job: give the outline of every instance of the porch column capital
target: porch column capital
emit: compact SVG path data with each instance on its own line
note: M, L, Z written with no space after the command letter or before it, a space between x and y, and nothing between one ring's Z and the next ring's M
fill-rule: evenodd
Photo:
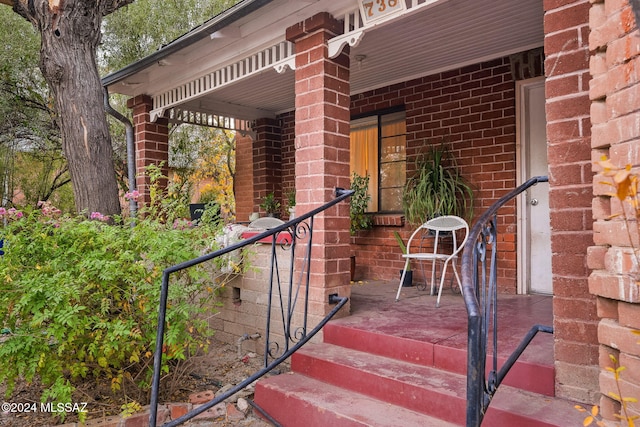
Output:
M342 33L342 27L340 22L327 12L321 12L299 23L289 27L286 31L286 39L289 41L294 43L303 38L320 30L327 31L332 37Z

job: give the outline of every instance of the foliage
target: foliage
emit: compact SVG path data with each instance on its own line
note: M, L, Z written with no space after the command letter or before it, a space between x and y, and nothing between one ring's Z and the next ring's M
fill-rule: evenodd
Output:
M403 206L408 222L414 224L421 224L434 217L442 215L455 215L463 217L469 220L473 217L473 189L461 175L454 158L446 145L442 143L430 147L426 154L419 156L416 161L416 171L414 176L407 180L403 194Z
M394 236L401 250L403 255L407 255L407 249L406 245L397 231L394 231ZM407 265L407 271L411 271L411 264L409 259L409 263Z
M239 1L225 0L208 1L202 0L176 0L169 2L160 2L152 0L136 0L135 2L105 17L103 42L100 49L100 60L103 71L109 73L124 67L154 52L160 47L166 45Z
M260 207L265 211L267 215L274 215L280 213L281 204L275 197L274 193L270 193L263 198Z
M366 176L362 176L355 172L353 172L351 178L351 188L354 192L350 199L350 233L354 234L359 230L371 228L373 224L370 216L366 214L371 197L368 193L369 180L370 178L368 174Z
M9 221L2 234L5 240L5 254L0 259L0 326L12 332L0 346L0 382L7 384L7 396L11 395L18 380L39 380L43 387L41 401L68 402L78 383L88 381L109 386L114 390L141 400L148 390L155 341L160 282L164 268L198 256L205 250L216 249L211 237L220 230L220 224L194 227L166 225L159 219L176 216L168 211L173 205L166 205L149 210L133 224L124 224L117 218L108 218L97 212L91 213L91 218L63 216L47 203L42 208L23 215L17 211L0 211ZM221 273L223 265L218 265L214 270L196 267L178 273L170 290L163 358L165 381L177 365L198 352L206 351L210 332L203 314L205 309L209 312L216 290L230 279L229 273Z
M8 8L0 7L0 19L3 23L0 33L0 195L5 205L28 205L35 207L38 201L51 199L60 204L73 208L73 201L69 196L71 190L68 185L69 177L66 162L62 155L60 135L48 90L38 66L39 38L31 25ZM16 33L21 34L19 38L14 37Z
M617 388L617 392L609 392L607 396L619 402L621 406L621 413L614 416L620 421L624 421L628 427L635 427L635 422L640 416L636 415L631 415L628 407L629 403L636 403L638 400L632 397L624 397L622 394L620 385L621 379L620 373L626 368L620 365L617 359L614 355L610 354L609 357L613 364L613 367L606 367L607 371L613 374L614 380ZM605 427L607 424L602 419L599 413L599 407L595 404L589 412L583 407L577 404L575 407L579 412L588 413L583 422L583 426L589 426L595 421L596 425L600 427ZM635 335L640 335L640 331L633 331Z
M200 132L204 134L199 145L195 165L191 172L189 179L196 184L205 183L200 189L199 203L215 202L220 206L223 217L230 220L235 216L235 195L234 191L235 169L235 158L236 148L234 132L225 130L205 128L200 128Z
M287 204L288 208L292 208L295 207L296 203L296 190L295 188L291 188L286 194Z

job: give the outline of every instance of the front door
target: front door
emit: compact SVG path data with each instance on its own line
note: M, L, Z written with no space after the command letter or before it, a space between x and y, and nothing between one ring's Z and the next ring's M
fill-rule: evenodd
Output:
M533 293L552 294L551 243L549 204L549 183L539 183L522 194L518 204L519 210L519 277L519 293ZM518 83L519 150L520 158L520 184L532 177L548 175L545 104L545 93L544 78L522 81Z

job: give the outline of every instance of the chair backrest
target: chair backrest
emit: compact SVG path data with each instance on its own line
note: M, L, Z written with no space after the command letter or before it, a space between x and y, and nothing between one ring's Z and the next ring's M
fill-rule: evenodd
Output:
M414 239L419 233L423 233L427 230L433 234L434 238L433 253L438 253L438 249L439 241L443 234L447 236L451 235L453 244L451 257L455 256L463 247L468 237L469 231L468 223L464 219L457 216L449 215L434 218L427 221L414 231L409 240L407 246L407 253L411 253L411 246ZM458 245L458 236L456 232L459 230L464 230L461 243Z

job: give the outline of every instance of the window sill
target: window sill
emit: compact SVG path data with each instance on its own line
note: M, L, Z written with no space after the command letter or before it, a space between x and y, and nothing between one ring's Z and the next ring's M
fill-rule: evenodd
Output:
M404 227L405 223L405 216L402 214L373 214L372 217L374 226Z

